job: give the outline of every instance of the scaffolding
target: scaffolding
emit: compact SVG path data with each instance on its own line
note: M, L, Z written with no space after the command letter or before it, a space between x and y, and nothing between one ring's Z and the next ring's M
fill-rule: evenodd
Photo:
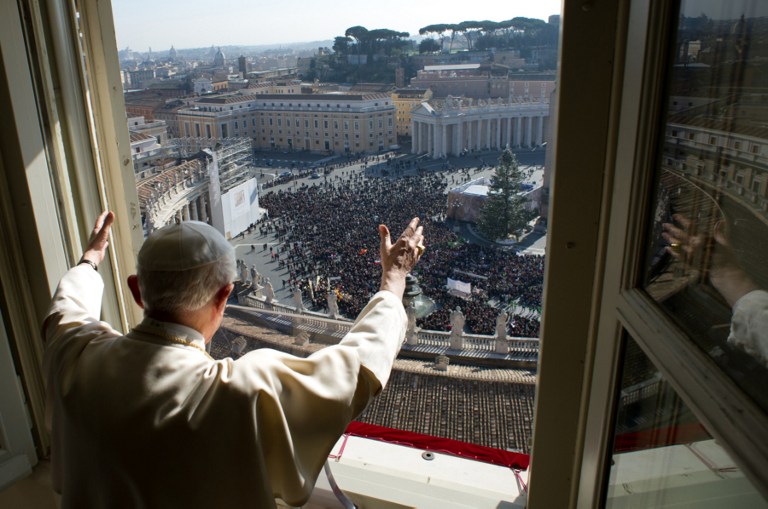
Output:
M219 168L219 174L221 193L225 193L240 184L252 178L256 177L256 169L253 164L253 154L251 146L251 140L248 138L230 138L222 141L228 142L215 147Z

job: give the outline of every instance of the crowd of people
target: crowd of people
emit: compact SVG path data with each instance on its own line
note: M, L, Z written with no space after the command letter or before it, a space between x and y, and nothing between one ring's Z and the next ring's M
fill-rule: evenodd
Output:
M509 315L507 334L518 337L539 337L538 313L514 311L540 309L544 263L543 256L516 253L512 250L493 247L480 247L457 236L445 222L446 192L461 170L451 170L392 178L374 178L362 172L340 168L328 173L322 181L264 194L260 204L269 211L269 219L258 225L261 234L277 241L276 248L263 244L261 248L271 250L272 259L284 272L283 287L299 288L311 309L328 310L328 292L335 294L340 312L347 317L357 316L372 294L378 290L379 252L377 225L382 223L399 232L414 215L421 218L428 247L415 271L425 294L436 301L436 310L430 315L418 321L416 325L429 330L450 330L449 312L459 306L466 318L465 331L480 334L494 334L497 316L505 309ZM463 296L449 292L446 286L447 278L465 281L472 285L472 292Z
M345 156L332 158L324 162L304 163L297 167L294 163L290 168L291 176L283 178L278 177L261 185L265 188L271 188L290 181L307 177L314 175L318 178L323 177L327 180L327 176L331 174L336 170L358 165L365 169L370 165L375 168L387 168L391 170L403 171L406 167L404 163L397 162L394 158L392 153L388 153L377 155L368 155L364 153L351 153ZM382 173L387 174L386 170Z
M421 273L421 284L435 291L429 294L438 303L438 309L423 321L422 327L432 330L447 330L450 310L460 307L466 318L466 326L473 332L481 334L493 334L495 327L495 319L502 309L515 309L538 310L541 306L544 260L542 255L522 255L498 248L485 248L469 243L458 243L423 261ZM508 334L517 337L539 337L539 321L528 313L510 313L511 318L508 324ZM473 290L469 296L460 296L448 291L445 283L448 278L463 280L471 284ZM494 307L488 304L493 301Z

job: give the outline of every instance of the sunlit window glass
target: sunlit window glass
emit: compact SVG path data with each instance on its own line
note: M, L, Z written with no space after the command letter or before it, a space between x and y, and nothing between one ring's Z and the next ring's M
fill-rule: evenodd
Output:
M657 184L645 277L645 289L713 360L763 407L768 408L768 280L768 265L764 262L768 247L768 51L765 36L768 31L768 5L759 1L712 2L688 0L681 2L678 29L671 55L664 121L656 174Z
M713 438L666 381L664 377L632 339L626 339L624 352L621 362L623 373L621 380L605 507L612 509L636 507L678 507L752 509L768 507L768 503L757 491L723 447Z

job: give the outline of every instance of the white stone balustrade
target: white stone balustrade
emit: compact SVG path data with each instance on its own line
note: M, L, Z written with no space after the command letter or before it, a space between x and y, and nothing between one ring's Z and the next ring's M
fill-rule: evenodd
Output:
M260 317L268 322L272 319L279 318L279 322L286 328L295 331L311 332L341 338L350 330L353 322L345 319L331 319L322 314L311 312L297 313L294 306L288 306L277 303L267 303L250 295L241 301L247 305L232 307ZM461 351L463 356L491 357L496 356L502 360L512 360L536 363L538 356L540 342L538 338L524 338L506 337L507 354L502 354L497 351L496 336L464 333ZM451 349L451 332L420 330L415 333L415 339L403 346L404 350L425 348L437 351L446 351Z

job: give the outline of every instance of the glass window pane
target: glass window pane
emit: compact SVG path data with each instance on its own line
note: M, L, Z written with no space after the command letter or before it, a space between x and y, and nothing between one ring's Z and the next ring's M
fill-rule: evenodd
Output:
M727 507L731 509L768 507L768 502L757 492L725 450L713 439L648 358L633 340L627 339L622 360L622 373L611 464L605 504L606 508L655 507L718 508Z
M768 78L766 71L768 47L762 35L768 30L768 5L758 0L741 0L715 3L702 0L681 1L677 36L672 49L666 100L667 112L663 128L656 173L657 184L644 283L648 292L709 356L764 408L768 408L768 321L768 268L764 259L768 249Z

